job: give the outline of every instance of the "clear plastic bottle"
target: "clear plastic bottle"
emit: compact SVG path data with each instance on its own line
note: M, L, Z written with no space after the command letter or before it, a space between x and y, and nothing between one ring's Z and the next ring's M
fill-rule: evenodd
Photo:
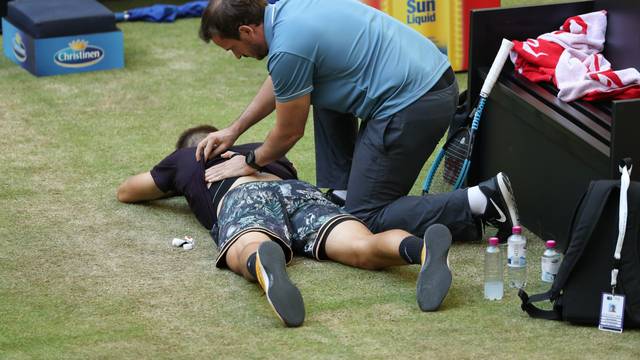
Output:
M526 239L522 234L522 229L519 225L512 228L512 234L508 239L508 259L507 263L508 267L508 280L510 288L524 288L526 284L526 267L527 263L526 258Z
M562 260L562 256L555 248L557 243L553 240L546 240L546 248L541 258L541 281L549 283L553 283L558 272Z
M503 296L503 264L500 249L498 245L499 241L498 237L491 237L488 241L489 244L485 252L484 279L484 298L490 300L500 300Z

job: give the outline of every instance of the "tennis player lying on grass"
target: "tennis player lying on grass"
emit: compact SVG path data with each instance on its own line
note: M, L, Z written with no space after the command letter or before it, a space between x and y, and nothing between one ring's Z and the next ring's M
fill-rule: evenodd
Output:
M130 177L119 186L116 196L120 202L133 203L180 195L185 196L192 211L202 225L211 230L211 234L219 249L216 266L229 269L251 281L258 281L273 309L286 326L300 326L305 318L304 304L300 292L287 276L285 267L295 254L321 260L329 260L364 269L380 269L396 265L422 264L417 283L417 301L422 311L434 311L440 306L450 287L452 277L446 261L452 237L446 226L437 223L428 228L422 239L402 230L391 230L376 234L371 233L362 222L326 199L318 188L297 179L296 170L287 159L282 158L268 165L254 175L227 179L213 184L205 182L205 169L256 148L261 144L246 144L233 147L228 152L205 163L195 161L195 144L214 129L202 126L187 130L179 139L176 150L149 171Z

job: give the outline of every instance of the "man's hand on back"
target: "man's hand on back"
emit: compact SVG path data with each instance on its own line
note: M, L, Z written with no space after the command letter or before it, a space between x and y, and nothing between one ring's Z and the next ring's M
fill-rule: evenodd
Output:
M220 154L232 146L237 139L239 135L229 127L209 134L199 143L196 150L196 160L200 161L203 157L205 161Z
M245 156L240 155L234 156L236 154L232 152L227 152L221 155L223 158L229 158L229 160L209 168L205 172L205 182L216 182L227 178L245 176L256 173L256 170L246 164Z

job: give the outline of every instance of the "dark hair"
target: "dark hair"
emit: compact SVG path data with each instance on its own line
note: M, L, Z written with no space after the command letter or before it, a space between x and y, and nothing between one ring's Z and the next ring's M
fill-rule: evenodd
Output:
M210 133L214 132L219 130L213 126L209 125L201 125L199 126L193 127L186 130L180 135L178 140L176 144L176 149L178 149L195 146Z
M238 28L242 25L259 25L263 23L266 0L211 0L203 13L200 26L199 35L202 40L207 43L211 40L213 36L219 36L230 39L239 39L239 33Z

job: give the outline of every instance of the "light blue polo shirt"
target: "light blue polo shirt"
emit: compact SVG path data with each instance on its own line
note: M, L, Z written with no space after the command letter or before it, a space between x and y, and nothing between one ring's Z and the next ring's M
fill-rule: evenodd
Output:
M277 102L286 102L310 93L312 105L344 113L350 113L365 120L390 116L410 105L433 86L450 65L446 56L442 54L432 42L419 33L386 14L354 0L281 0L266 7L264 22L265 37L269 48L267 67L273 81Z

